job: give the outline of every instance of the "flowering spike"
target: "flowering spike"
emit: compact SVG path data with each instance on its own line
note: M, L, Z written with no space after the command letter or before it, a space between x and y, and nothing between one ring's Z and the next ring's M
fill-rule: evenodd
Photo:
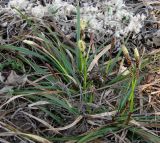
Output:
M80 49L80 51L84 52L86 48L86 44L83 40L79 40L78 42L78 46Z
M85 30L86 26L87 26L87 22L84 20L80 20L80 28L82 31Z
M127 49L125 45L122 45L122 50L124 54L125 55L129 55L128 49Z
M125 57L129 66L131 66L131 58L130 58L128 50L125 45L122 45L122 50Z
M134 50L134 56L135 58L139 58L140 57L139 54L138 49L136 47Z
M139 67L140 60L140 56L137 48L135 48L134 51L134 55L136 62L136 67Z

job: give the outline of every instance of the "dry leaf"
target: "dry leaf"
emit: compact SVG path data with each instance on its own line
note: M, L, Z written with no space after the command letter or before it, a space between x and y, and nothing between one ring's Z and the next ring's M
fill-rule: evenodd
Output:
M121 74L125 76L129 74L130 73L128 69L127 71L127 67L121 66L119 69L118 75L119 74Z
M26 83L27 79L27 76L25 75L21 76L17 75L17 73L16 72L12 70L9 76L8 76L6 81L5 82L6 85L11 85L15 87L16 86L21 86L22 84L22 86Z
M0 83L2 83L2 86L0 90L0 94L2 94L6 93L11 92L13 88L18 86L22 86L26 83L27 79L27 76L25 75L19 76L19 74L18 76L16 72L12 70L6 80L3 79L5 79L2 75L0 71Z
M88 71L89 73L91 71L96 64L98 64L98 60L111 48L111 44L110 44L107 46L97 55L95 57L89 66Z
M118 76L120 74L124 75L124 76L129 74L130 73L128 69L126 69L128 68L123 65L124 64L124 60L123 59L120 63L119 71L118 72Z

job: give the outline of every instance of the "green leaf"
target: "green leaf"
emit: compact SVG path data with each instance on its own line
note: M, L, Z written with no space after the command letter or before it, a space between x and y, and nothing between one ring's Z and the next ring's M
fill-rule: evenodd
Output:
M14 51L17 51L24 55L29 56L34 56L42 60L48 61L47 60L44 56L43 56L38 53L32 51L26 48L13 46L11 45L1 45L0 48L2 49Z

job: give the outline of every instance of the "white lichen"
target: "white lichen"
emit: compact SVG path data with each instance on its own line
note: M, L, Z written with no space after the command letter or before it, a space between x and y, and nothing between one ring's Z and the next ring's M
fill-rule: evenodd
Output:
M48 14L48 9L42 6L43 5L39 5L34 7L31 9L31 14L35 17L39 18L43 18L44 17L47 12Z
M86 32L91 32L95 33L95 36L107 34L115 33L116 36L125 35L127 35L129 31L130 32L139 33L141 28L142 28L143 21L145 20L145 16L143 15L134 15L134 13L126 7L124 2L122 1L124 0L101 0L101 2L98 0L93 1L89 0L88 1L82 0L81 2L82 4L80 8L80 13L81 19L87 22L88 24L86 30ZM74 0L54 0L52 4L46 4L46 6L43 6L38 3L36 3L36 5L32 2L28 0L11 0L8 4L8 8L12 9L12 7L16 7L17 9L25 11L28 14L33 16L37 18L42 18L45 16L52 16L56 21L60 23L66 23L63 25L61 24L61 28L66 34L69 33L71 25L75 25L76 27L76 8ZM69 21L68 17L70 17Z
M27 0L10 0L8 4L8 7L15 8L20 9L18 10L22 10L26 9L29 3L29 1Z
M140 28L141 29L143 25L142 24L144 20L146 17L142 14L143 15L138 14L134 16L131 16L131 19L129 24L125 29L124 31L127 33L129 32L133 32L132 31L136 33L136 34L140 32Z

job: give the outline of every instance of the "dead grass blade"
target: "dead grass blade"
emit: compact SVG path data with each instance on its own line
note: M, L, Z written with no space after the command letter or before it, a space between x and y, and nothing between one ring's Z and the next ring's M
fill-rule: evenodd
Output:
M157 50L154 50L147 55L145 56L150 56L160 53L160 49L155 49Z
M20 136L27 140L30 140L31 139L37 142L42 143L51 143L51 142L44 138L37 135L31 134L23 133L12 126L9 125L5 123L0 121L0 125L5 128L6 132L0 133L0 137L11 136L18 136L16 137Z
M40 143L54 143L52 142L51 142L48 140L44 138L37 135L29 134L23 133L19 133L19 135L23 135L22 136L30 138Z
M78 123L80 122L83 117L84 116L79 116L74 122L64 127L55 128L53 127L49 124L43 120L40 119L32 115L25 112L21 111L22 113L38 121L44 125L50 129L48 130L51 130L55 132L56 134L60 134L59 131L67 130L68 129L74 126Z
M158 79L153 82L148 84L142 85L139 86L139 90L142 91L143 91L150 86L155 85L155 84L160 83L160 79Z
M24 96L34 95L37 94L37 95L40 94L40 95L47 94L56 94L60 92L61 91L46 91L42 92L34 93L25 94L14 96L11 98L6 102L0 106L0 109L4 108L3 107L11 102L16 99Z
M39 82L44 79L50 76L52 76L52 74L47 74L49 75L45 75L33 81L31 81L29 82L35 83Z
M50 130L57 134L60 134L57 129L53 127L45 121L41 119L30 114L26 112L22 111L20 112L30 117L43 124L44 125L50 129L48 130Z
M160 89L159 91L151 92L151 95L158 94L160 94Z
M134 120L131 120L129 123L138 127L139 127L145 131L146 131L151 134L155 136L157 136L157 135L143 126L138 122Z
M115 114L119 111L113 111L111 112L106 112L98 114L91 115L87 115L88 118L110 118L115 115L117 115Z
M88 68L88 71L89 73L98 62L99 59L111 48L111 44L110 44L107 46L97 55L95 57L91 63Z
M1 138L0 137L0 142L3 143L11 143L7 141Z
M80 122L83 117L84 116L79 116L74 122L64 127L55 128L59 131L61 131L66 130L74 126L78 123Z
M41 42L45 42L44 41L43 39L36 36L29 35L25 35L26 38L31 38L37 40Z
M46 105L47 104L51 104L49 102L45 101L38 101L33 103L32 103L27 106L30 108L31 108L35 106Z
M48 140L44 138L37 135L24 133L20 132L7 132L3 133L0 133L1 138L2 137L7 136L16 136L14 135L18 136L17 135L29 138L37 142L42 143L54 143L52 142L51 142Z
M22 97L26 95L17 95L18 96L15 96L11 98L6 102L0 106L0 109L4 108L3 107L11 102L16 99ZM27 94L27 95L31 95L32 94Z

